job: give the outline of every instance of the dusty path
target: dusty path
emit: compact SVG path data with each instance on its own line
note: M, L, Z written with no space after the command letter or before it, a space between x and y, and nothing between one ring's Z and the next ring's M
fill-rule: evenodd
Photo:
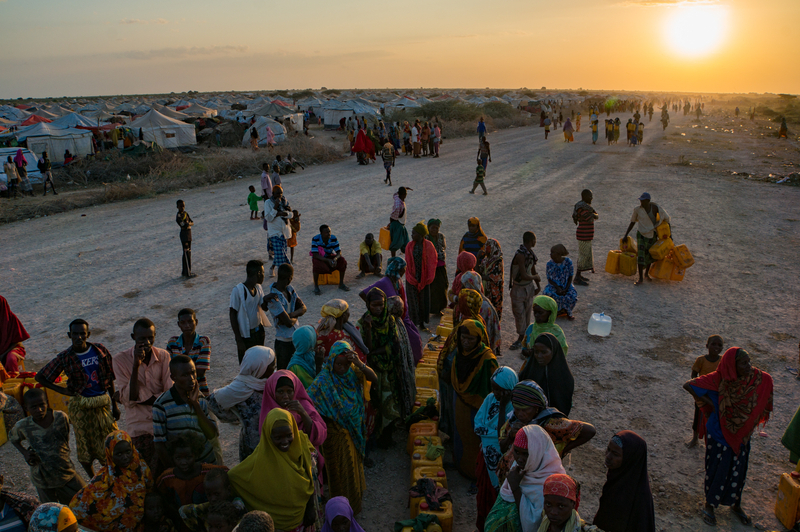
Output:
M446 140L439 160L400 157L393 176L395 186L409 186L409 225L433 217L441 218L449 246L448 269L452 280L458 243L469 216L479 216L488 235L499 240L506 254L506 269L524 231L534 230L538 237L539 270L543 272L552 245L563 242L577 260L571 211L583 188L592 188L600 218L596 226L595 265L590 287L578 287L577 321L562 324L570 344L570 363L577 382L573 417L595 424L599 435L567 460L570 472L583 483L582 515L593 517L604 479L603 448L616 430L635 429L649 442L651 479L656 497L659 530L700 530L698 511L702 496L702 450L687 451L681 443L690 435L692 403L681 387L710 333L723 334L726 347L737 344L751 351L755 365L771 372L776 381L775 412L764 439L755 436L744 505L766 529L780 528L772 513L779 472L791 470L779 437L798 405L798 383L783 368L797 365L798 317L796 295L800 287L798 189L743 181L672 163L681 153L663 138L656 121L647 124L643 147L591 145L587 116L574 144L564 144L559 133L545 141L540 128L513 129L491 134L493 160L488 169L489 196L470 195L477 139ZM252 178L159 198L102 206L0 227L0 289L29 330L29 367L37 368L68 344L65 326L78 315L90 321L94 338L116 352L128 347L133 320L145 315L158 324L158 344L177 332L176 310L189 305L199 311L199 330L213 341L212 388L225 384L236 374L235 349L227 312L231 287L244 279L244 264L251 258L266 259L266 236L259 223L248 221L247 187L258 179ZM341 163L312 168L284 179L287 198L303 214L294 285L310 310L300 323L315 324L323 302L345 296L357 317L365 310L357 295L371 280L354 281L359 239L387 223L393 189L382 184L383 165L358 166L353 158ZM682 283L655 282L634 288L631 278L603 273L606 251L617 247L639 195L646 190L671 214L677 243L687 243L697 261ZM390 530L395 520L404 519L409 462L399 447L375 454L377 465L367 473L369 489L360 521L371 530ZM351 265L346 280L353 290L347 294L326 286L321 297L313 296L307 247L321 222L332 226ZM173 206L180 196L194 220L194 266L199 276L190 282L180 281L180 247ZM473 530L474 502L458 472L449 471L459 531ZM9 444L0 450L5 479L31 492L21 459ZM608 312L615 321L610 338L591 339L585 331L590 312ZM507 298L501 363L518 367L522 360L506 349L516 336ZM223 426L227 463L235 464L237 427ZM719 530L743 530L724 508L719 513ZM688 119L680 116L671 125L687 125Z

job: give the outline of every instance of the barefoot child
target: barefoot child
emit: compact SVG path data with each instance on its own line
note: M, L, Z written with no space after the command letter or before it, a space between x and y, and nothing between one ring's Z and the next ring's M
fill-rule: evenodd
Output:
M69 504L75 494L86 485L81 476L77 474L70 458L69 437L70 429L68 416L62 412L49 409L45 392L39 388L34 388L25 393L23 403L30 416L17 422L8 434L10 441L19 451L30 467L31 480L37 491L40 502L57 502L63 504ZM22 444L26 439L28 443L27 449Z
M717 369L720 361L720 354L723 348L723 338L718 335L713 335L708 338L706 346L709 353L697 358L692 367L692 379L709 374ZM688 448L693 448L697 445L699 437L705 437L705 415L700 409L701 404L696 403L692 427L693 431L693 438L686 444Z
M472 190L470 190L470 193L473 194L478 186L482 187L483 192L483 196L488 194L484 182L486 171L485 167L483 166L482 162L479 158L477 161L476 176L474 181Z
M289 224L292 230L292 237L287 241L287 245L289 249L290 253L290 261L293 265L294 253L294 249L297 245L297 233L301 230L300 213L296 210L292 210L292 218L289 219Z
M247 198L250 210L250 220L258 220L258 213L259 209L258 206L258 202L260 198L255 192L255 187L251 185L249 188L250 193Z

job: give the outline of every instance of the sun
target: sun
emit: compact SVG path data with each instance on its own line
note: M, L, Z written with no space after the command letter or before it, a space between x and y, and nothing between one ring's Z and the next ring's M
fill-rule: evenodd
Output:
M727 11L723 6L713 5L704 5L700 6L682 6L675 8L666 21L665 32L668 45L678 54L688 57L699 57L706 56L718 50L725 39L727 28Z

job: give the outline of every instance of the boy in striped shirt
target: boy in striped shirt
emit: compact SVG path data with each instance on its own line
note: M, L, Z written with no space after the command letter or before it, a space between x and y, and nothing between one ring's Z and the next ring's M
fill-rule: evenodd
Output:
M581 276L581 272L586 271L594 272L592 244L594 233L594 221L599 217L595 210L591 205L593 198L592 190L584 189L581 193L582 200L575 204L572 216L574 222L577 226L576 233L576 238L578 241L579 252L576 275L573 281L574 284L587 286L588 280Z

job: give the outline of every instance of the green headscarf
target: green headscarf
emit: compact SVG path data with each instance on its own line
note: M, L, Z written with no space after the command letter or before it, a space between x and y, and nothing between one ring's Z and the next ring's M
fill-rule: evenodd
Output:
M552 333L558 340L562 347L565 357L568 352L568 345L563 330L555 322L557 316L558 306L555 300L549 296L539 295L533 299L533 304L551 312L547 323L541 324L535 322L530 325L526 331L525 336L524 347L528 349L533 349L534 340L541 334L546 333Z

